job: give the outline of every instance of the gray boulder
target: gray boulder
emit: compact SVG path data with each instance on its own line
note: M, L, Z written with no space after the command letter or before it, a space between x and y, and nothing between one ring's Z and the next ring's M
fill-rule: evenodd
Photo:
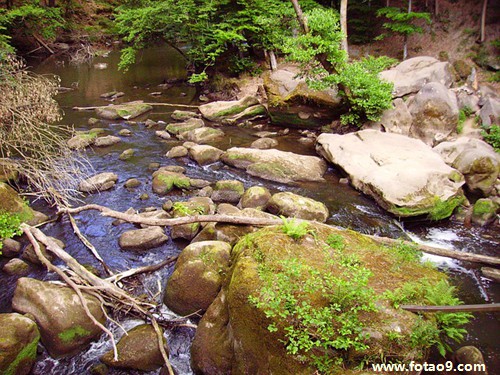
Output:
M207 145L195 145L190 147L188 152L190 158L194 160L200 165L205 165L213 163L219 160L224 153L223 151L215 147Z
M464 199L461 187L464 183L464 179L461 173L447 165L436 152L419 140L396 134L379 132L374 130L365 130L344 135L322 134L317 139L317 151L327 159L332 164L343 169L348 174L352 185L366 194L371 196L386 210L400 217L414 216L427 214L434 219L440 219L450 216L455 208Z
M78 190L82 192L93 193L108 190L112 188L116 183L119 177L114 173L108 172L104 172L106 173L101 173L80 182Z
M276 215L280 215L308 220L312 220L321 222L325 222L329 216L329 212L326 206L321 202L289 192L279 192L281 193L274 194L269 201L266 209L271 213Z
M486 196L491 193L500 174L500 155L487 143L478 139L462 137L457 140L452 142L444 142L434 147L434 151L438 152L446 163L459 171L464 175L466 184L465 184L469 191Z
M425 84L422 88L409 104L408 108L413 118L410 130L410 136L421 139L425 143L432 146L442 141L452 133L456 129L458 121L458 107L456 97L453 91L449 90L442 84L437 82Z
M97 116L103 119L112 120L124 119L127 120L137 117L153 109L151 105L143 103L142 101L137 101L116 105L112 105L104 107L100 107L96 108L96 112Z
M178 314L184 316L199 312L203 313L210 305L218 294L224 277L229 267L229 263L231 247L228 243L219 241L205 241L189 244L180 254L172 274L167 282L164 300L165 304L173 311Z
M393 97L401 97L413 93L417 93L426 84L432 82L437 82L449 88L453 82L452 68L450 62L442 62L432 57L424 56L419 56L404 61L392 69L381 72L379 77L394 84L393 93Z
M99 137L95 139L94 144L96 147L107 147L121 142L121 139L118 137L110 135L102 137Z
M229 149L222 155L221 160L226 164L245 170L251 175L266 179L283 183L292 183L300 181L323 181L323 175L326 171L326 163L321 159L314 156L307 156L273 149L267 150L234 147Z
M259 104L258 98L251 96L246 96L239 100L229 101L218 101L202 105L198 108L204 118L210 121L221 121L223 120L239 114L249 107Z
M42 342L52 357L72 356L82 350L93 340L99 337L103 332L87 315L75 291L68 287L28 278L20 278L17 283L12 303L13 310L25 314L32 314L40 330ZM100 301L95 297L83 292L89 310L96 320L103 324L106 320Z
M30 373L31 368L35 361L37 354L37 346L40 338L40 334L37 326L35 322L27 317L16 313L0 314L0 327L3 327L0 331L0 373L8 375L26 375Z
M198 144L204 144L209 143L224 137L225 133L221 130L208 127L203 127L179 134L179 138L181 139L197 143Z
M164 232L163 228L156 226L144 228L142 229L132 230L124 232L119 238L119 244L122 249L127 250L141 251L146 250L160 246L168 241L168 236Z
M243 193L239 202L238 206L242 208L253 208L262 210L265 209L271 196L271 194L266 187L258 186L252 186Z
M482 108L479 113L481 120L482 125L487 128L494 124L500 124L500 101L493 97L487 97L483 102Z
M196 118L192 118L180 123L171 123L167 125L166 130L170 133L174 135L178 135L182 133L190 131L195 129L204 127L205 125L204 121L202 119Z
M244 186L242 182L237 180L222 180L216 182L212 193L211 198L214 202L235 203L239 202L245 190Z
M393 107L384 111L379 121L369 123L363 126L363 129L372 129L405 135L409 135L409 134L413 119L405 101L400 98L396 98L393 102Z

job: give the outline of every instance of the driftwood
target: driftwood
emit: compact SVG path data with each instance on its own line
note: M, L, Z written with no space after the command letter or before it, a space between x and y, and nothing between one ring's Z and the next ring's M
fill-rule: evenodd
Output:
M153 103L155 102L146 103L142 102L142 104L145 104L153 106L164 106L173 107L190 108L197 109L198 107L199 106L182 104L168 103ZM110 106L95 106L83 107L75 106L71 109L78 111L89 111L101 108L106 108Z
M124 220L131 223L160 226L173 226L201 222L220 222L234 224L253 225L257 226L278 225L283 223L281 219L261 218L226 215L198 215L181 217L168 219L148 218L143 217L137 214L128 214L110 209L106 207L94 204L73 208L66 208L60 209L60 213L79 213L88 210L99 210L103 216ZM464 261L492 265L500 266L500 258L477 254L468 253L456 250L452 250L405 241L383 237L371 236L367 236L384 245L395 246L401 243L410 244L417 247L421 251L431 254L447 257Z
M415 312L423 312L421 313L430 312L444 312L448 313L461 312L500 312L500 303L494 303L490 304L478 304L468 305L446 306L430 306L408 305L401 305L400 308L408 311Z

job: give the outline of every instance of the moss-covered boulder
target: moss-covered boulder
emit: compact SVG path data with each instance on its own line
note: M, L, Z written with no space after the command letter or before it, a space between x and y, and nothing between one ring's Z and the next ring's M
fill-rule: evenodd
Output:
M246 121L251 121L264 118L268 115L266 107L260 104L258 104L247 108L241 112L231 117L227 118L222 121L225 124L234 125Z
M401 135L371 130L364 130L344 135L322 134L317 138L316 150L334 165L344 170L348 175L352 185L366 194L371 196L386 210L400 217L427 215L432 219L437 220L449 217L464 198L461 188L465 181L461 173L447 165L439 155L421 141Z
M308 220L312 220L321 222L325 222L329 216L329 212L326 206L321 202L289 192L281 192L273 195L270 199L267 206L268 211L276 215L280 215Z
M153 326L148 324L142 324L128 331L120 340L117 345L118 358L115 361L113 349L109 351L100 358L102 362L112 367L134 370L147 371L153 371L159 369L164 364L164 360L162 356L158 342L158 336ZM168 347L165 339L163 337L163 344L168 355Z
M22 260L17 258L15 258L10 260L3 266L2 271L8 275L24 276L28 274L29 272L29 268L30 268L28 264Z
M246 96L240 100L228 101L218 101L202 105L198 108L203 117L210 121L221 121L228 118L235 116L241 113L249 107L259 104L259 102L257 98L253 96Z
M209 307L219 292L223 279L227 273L229 266L229 262L231 246L228 243L220 241L205 241L189 244L180 254L172 274L167 282L164 302L171 310L180 315L185 316L190 315L197 312L202 313Z
M210 198L204 197L194 197L185 202L177 202L173 204L172 212L174 217L179 217L210 214L214 213L215 206ZM193 239L199 231L201 227L201 223L192 223L190 224L185 224L172 227L171 233L172 239L181 238L189 240Z
M271 197L271 193L266 187L260 186L252 186L244 192L238 204L239 207L244 208L253 208L262 210L266 208L268 202Z
M136 101L117 105L112 105L104 107L100 107L96 108L96 112L97 116L103 119L110 120L114 120L123 119L128 120L139 116L153 109L151 105L144 103L141 101Z
M491 221L496 217L496 214L499 210L500 206L496 202L491 199L487 198L483 198L477 200L474 204L472 212L472 222L477 223L475 224L483 225Z
M35 218L35 211L31 209L25 200L21 198L17 192L7 184L0 182L0 200L1 204L0 213L6 212L5 213L18 215L21 222L28 222Z
M191 118L199 118L200 116L200 114L192 111L176 110L171 114L171 118L174 120L179 121L185 121Z
M161 195L169 193L173 188L180 189L189 189L191 185L189 177L186 176L182 173L174 172L164 168L160 168L160 169L154 172L153 175L152 188L155 193Z
M293 238L285 232L283 226L265 228L242 238L231 252L231 268L217 297L201 319L191 348L191 365L196 374L257 374L261 373L284 374L312 374L317 372L332 374L361 374L367 371L356 369L361 364L383 362L389 358L394 361L423 361L435 335L439 333L436 321L393 307L402 302L427 304L430 297L443 296L451 297L451 289L445 276L427 265L420 265L418 252L406 246L385 247L373 239L354 232L311 223L303 236Z
M146 250L160 246L168 241L168 237L162 228L158 226L153 226L140 229L127 231L123 233L119 238L119 244L122 249L126 250L141 251Z
M323 175L326 171L326 163L318 157L302 155L273 149L269 150L263 150L248 148L234 147L229 149L222 155L221 159L224 163L237 168L244 169L251 175L273 181L284 183L292 183L302 181L323 181Z
M72 149L77 150L83 149L89 146L93 145L99 135L105 131L101 128L95 128L87 131L79 131L71 138L67 142L68 147Z
M204 144L212 142L223 138L225 134L222 130L208 127L203 127L188 131L180 134L179 137L181 139L197 143L198 144Z
M16 167L16 164L11 161L10 159L6 158L0 158L0 182L7 183L5 182L13 181L17 181L19 177L19 173Z
M37 346L40 338L40 334L36 323L32 320L22 315L15 313L9 314L0 314L0 327L3 327L0 331L0 373L6 375L25 375L29 373L31 368L35 361L37 352Z
M195 129L201 128L205 126L205 124L203 120L198 118L192 118L180 123L171 123L167 125L166 130L170 133L174 135L177 135L194 130Z
M84 349L93 340L99 337L102 333L101 329L88 317L76 293L71 288L29 278L20 278L17 283L12 302L12 310L25 314L32 314L40 330L42 342L51 356L56 357L71 356ZM85 299L90 312L100 323L104 323L106 318L102 310L101 303L96 297L83 293Z
M244 193L245 189L243 183L237 180L222 180L216 182L212 193L211 198L214 202L227 203L238 203L240 199Z
M500 174L500 154L495 151L492 146L481 140L467 137L462 137L452 142L443 142L434 147L434 151L438 152L447 164L461 172L465 178L465 185L468 190L482 196L487 196L491 193Z
M185 147L181 145L177 145L179 146L175 146L170 149L165 156L168 158L177 158L184 157L188 155L188 149Z
M224 153L223 151L215 147L207 145L194 145L189 148L188 152L190 158L194 160L200 165L206 165L211 164L218 161Z

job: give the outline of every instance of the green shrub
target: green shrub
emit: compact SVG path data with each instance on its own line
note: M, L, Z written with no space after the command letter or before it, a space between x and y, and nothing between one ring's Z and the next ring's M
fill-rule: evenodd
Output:
M496 125L490 125L492 126L488 129L483 129L481 133L485 141L491 145L495 150L496 152L500 152L500 126Z
M22 230L20 229L21 219L19 214L13 214L5 212L0 212L0 250L3 245L2 241L5 239L14 237L14 236L22 234Z

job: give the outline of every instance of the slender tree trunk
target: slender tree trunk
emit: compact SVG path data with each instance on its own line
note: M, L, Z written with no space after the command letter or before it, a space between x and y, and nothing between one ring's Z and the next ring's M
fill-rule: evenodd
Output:
M390 0L387 0L386 3L386 7L389 7L390 5Z
M299 23L305 34L309 33L309 29L307 23L307 21L304 16L298 0L291 0L292 3Z
M487 6L488 0L484 0L483 3L481 16L480 35L480 41L481 43L484 42L485 38L485 26L486 22Z
M270 65L272 71L273 69L273 71L277 69L277 61L276 56L273 50L269 51Z
M340 15L341 31L343 35L342 38L341 47L346 53L348 55L347 29L347 5L348 1L346 0L341 0L340 11Z
M434 12L435 16L438 16L439 14L439 0L435 0L435 5Z
M404 38L403 59L405 61L408 55L408 35L405 35ZM412 11L412 0L408 0L408 13L411 13Z

